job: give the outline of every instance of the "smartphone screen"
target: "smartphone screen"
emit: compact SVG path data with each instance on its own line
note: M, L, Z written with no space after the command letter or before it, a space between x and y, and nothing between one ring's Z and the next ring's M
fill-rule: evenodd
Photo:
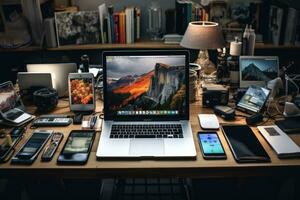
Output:
M17 155L19 157L29 158L33 156L42 146L49 137L50 134L35 132L28 141L19 152Z
M91 144L93 141L94 132L89 132L85 131L81 132L80 131L78 132L72 132L68 139L68 140L63 151L63 154L67 154L84 153L88 153L90 148Z
M198 132L198 138L200 142L200 146L202 150L204 157L226 157L226 155L222 145L218 136L216 132Z

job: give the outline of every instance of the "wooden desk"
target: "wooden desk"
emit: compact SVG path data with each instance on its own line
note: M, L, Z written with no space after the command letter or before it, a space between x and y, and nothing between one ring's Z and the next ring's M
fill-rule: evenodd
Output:
M97 161L96 156L96 152L100 135L100 132L98 132L87 164L83 166L66 165L60 166L56 164L57 158L69 133L73 129L80 129L80 126L71 125L65 128L48 128L53 130L63 132L65 135L64 139L51 162L40 162L40 155L35 162L30 166L18 165L13 165L9 162L0 165L0 177L7 178L33 177L40 178L46 177L69 178L110 178L133 177L191 177L195 178L206 177L230 177L265 176L300 176L300 159L278 159L276 155L271 148L254 127L253 129L257 137L271 158L272 163L256 164L240 164L236 163L222 132L218 131L221 140L226 152L228 159L211 161L204 160L200 151L196 134L200 129L197 114L202 113L212 113L212 109L202 108L200 100L190 105L190 119L194 136L195 144L197 152L197 158L194 160L143 160L104 161L104 160ZM69 109L67 101L60 101L58 107L54 113L67 113ZM17 147L20 148L31 134L32 130L28 129L27 133ZM300 146L300 135L293 135L292 139ZM98 100L97 105L98 112L102 109L102 103ZM239 118L233 123L245 123L243 118ZM28 108L34 113L34 107ZM221 119L219 120L223 123L226 123Z

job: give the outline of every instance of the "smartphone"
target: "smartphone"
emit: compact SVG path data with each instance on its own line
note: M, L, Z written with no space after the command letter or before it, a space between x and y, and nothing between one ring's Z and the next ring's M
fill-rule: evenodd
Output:
M204 159L226 159L227 157L221 142L218 136L217 132L198 132L198 139L199 143Z
M92 146L95 136L96 132L92 130L74 130L72 131L71 131L67 140L58 158L57 163L60 164L85 164L88 160L88 159Z
M37 130L33 132L31 136L19 151L12 159L12 163L30 164L34 162L34 161L37 157L39 153L47 142L51 136L53 132L52 130Z

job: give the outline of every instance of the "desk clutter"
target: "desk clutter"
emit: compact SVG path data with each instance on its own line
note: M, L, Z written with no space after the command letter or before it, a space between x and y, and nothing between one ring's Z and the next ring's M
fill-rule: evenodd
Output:
M192 82L188 82L191 75L189 64L189 53L183 50L173 51L153 51L116 51L103 53L103 70L101 75L103 99L103 112L96 104L100 102L98 92L95 88L99 87L98 74L88 73L88 59L84 56L84 68L82 73L77 73L77 65L73 63L61 64L55 64L27 65L28 75L25 71L19 74L19 88L33 89L31 102L35 103L36 111L29 112L24 105L20 97L29 93L18 93L11 82L7 82L0 85L0 96L2 101L0 106L1 122L7 127L16 126L0 134L0 161L29 165L40 160L44 162L51 162L54 157L57 164L80 165L87 164L96 135L100 134L95 158L100 162L105 159L175 159L181 158L190 159L197 158L196 146L197 142L204 159L228 159L229 152L224 151L227 144L237 163L259 162L272 162L271 158L257 137L256 132L262 135L280 159L300 158L300 147L287 135L293 132L299 133L297 114L286 118L277 106L276 98L283 99L273 94L272 88L267 88L267 82L257 76L258 71L252 69L261 69L259 75L270 81L279 75L278 58L270 57L240 57L240 89L235 89L222 85L202 83L202 105L204 113L190 114L190 108L189 97L193 90L199 90L197 85L201 76L201 70L200 66L192 75ZM189 118L196 118L199 117L200 130L192 130ZM59 109L59 103L68 101L67 112L56 114ZM297 95L292 95L293 100L289 102L300 109ZM46 78L32 81L27 76L41 76ZM237 118L246 119L243 123L236 123ZM193 132L198 131L197 140L194 140ZM58 131L58 127L68 131ZM270 123L272 119L276 125Z

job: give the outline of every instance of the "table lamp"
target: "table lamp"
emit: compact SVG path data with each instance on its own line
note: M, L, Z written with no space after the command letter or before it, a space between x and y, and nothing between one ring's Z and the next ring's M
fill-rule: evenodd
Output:
M215 65L209 60L208 51L206 50L212 49L216 49L224 47L225 45L224 39L221 31L219 27L218 23L206 21L197 21L193 22L190 22L181 42L180 45L186 48L193 49L200 49L198 57L198 59L194 62L200 65L203 70L205 74L209 74L215 71Z

